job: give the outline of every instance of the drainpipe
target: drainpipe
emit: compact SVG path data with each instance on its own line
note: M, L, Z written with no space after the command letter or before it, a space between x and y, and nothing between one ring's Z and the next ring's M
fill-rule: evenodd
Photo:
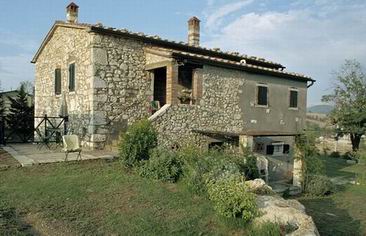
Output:
M307 85L307 88L310 88L315 82L315 80L311 80L309 85Z

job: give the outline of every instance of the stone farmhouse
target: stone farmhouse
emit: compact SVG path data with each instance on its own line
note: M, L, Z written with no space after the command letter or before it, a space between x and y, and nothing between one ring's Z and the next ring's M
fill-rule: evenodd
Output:
M106 27L101 24L92 24L78 23L78 6L72 2L67 8L67 21L55 21L31 62L35 64L35 116L49 115L54 116L59 115L61 103L66 103L68 108L70 132L78 134L85 145L94 148L103 148L105 144L118 139L119 133L125 131L127 126L140 119L148 118L158 130L160 145L176 148L190 142L205 147L219 146L224 143L239 144L252 148L256 152L266 155L276 163L280 160L284 169L275 173L282 175L292 173L292 157L295 135L303 132L306 119L306 105L307 89L315 82L311 78L300 74L288 72L283 65L261 58L239 54L238 52L224 52L217 48L211 49L200 46L200 20L193 16L188 22L188 42L175 42L142 33L135 33L127 30Z

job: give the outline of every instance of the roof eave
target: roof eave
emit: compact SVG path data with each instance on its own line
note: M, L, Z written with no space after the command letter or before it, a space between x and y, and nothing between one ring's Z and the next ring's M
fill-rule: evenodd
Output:
M172 55L176 58L185 58L190 59L192 62L201 63L199 62L210 65L223 67L231 69L241 70L244 71L257 73L269 75L281 78L291 79L293 80L306 82L311 81L315 82L315 80L309 77L291 74L287 73L283 71L277 71L267 70L264 68L249 66L244 65L246 64L239 64L241 65L217 61L215 61L205 58L199 58L187 55L182 55L178 53L173 52Z
M151 37L146 36L142 36L136 33L126 32L121 31L110 28L103 28L96 26L90 26L90 30L98 33L107 34L118 36L122 36L134 38L142 41L146 43L150 43L159 46L177 49L185 51L189 51L202 54L211 55L215 57L224 57L225 59L241 61L239 60L243 59L258 64L269 67L281 69L286 68L282 64L254 59L250 58L245 58L239 55L234 55L228 54L224 52L215 51L200 47L191 46L191 45L174 42L162 39L158 39Z

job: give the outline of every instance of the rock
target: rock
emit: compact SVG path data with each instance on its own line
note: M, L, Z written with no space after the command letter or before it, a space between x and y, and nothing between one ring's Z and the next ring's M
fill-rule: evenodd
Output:
M270 195L275 194L275 193L270 186L267 185L264 180L257 178L259 179L251 180L245 182L248 187L249 191L260 195L265 195L263 194Z
M346 160L346 163L349 164L355 164L358 163L354 160Z
M319 234L315 224L312 219L313 218L305 213L305 207L300 203L296 200L286 200L278 196L265 196L257 195L257 203L259 210L262 214L262 215L254 220L254 224L259 224L269 222L277 223L281 225L291 225L295 230L286 235L293 236L319 236Z

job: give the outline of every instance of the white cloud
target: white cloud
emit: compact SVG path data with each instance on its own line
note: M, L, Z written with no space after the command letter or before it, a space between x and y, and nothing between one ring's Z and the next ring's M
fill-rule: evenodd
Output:
M220 7L213 12L208 15L206 23L206 27L211 30L212 30L218 27L222 24L222 19L229 14L233 13L250 4L254 1L252 0L243 0L241 1L227 4ZM210 7L214 6L214 2L209 0L208 4Z
M366 3L343 4L343 1L331 2L324 0L303 6L295 7L280 11L270 7L265 11L258 12L254 11L239 14L229 21L226 26L208 34L212 36L203 44L212 47L220 47L226 50L232 50L269 59L280 62L286 66L289 71L301 72L313 77L317 82L309 92L308 104L314 104L320 101L321 95L328 93L327 89L331 88L331 72L339 67L344 59L355 58L366 66L366 45L364 41L366 37ZM229 13L224 16L229 18Z

